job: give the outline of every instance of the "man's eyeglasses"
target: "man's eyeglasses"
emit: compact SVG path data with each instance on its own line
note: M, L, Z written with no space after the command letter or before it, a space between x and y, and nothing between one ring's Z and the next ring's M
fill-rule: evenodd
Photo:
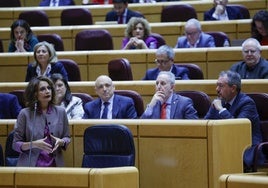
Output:
M163 65L167 64L170 60L171 59L165 60L161 60L155 59L155 63L158 64Z
M249 54L254 54L258 51L256 50L243 50L243 53L247 54L251 53Z

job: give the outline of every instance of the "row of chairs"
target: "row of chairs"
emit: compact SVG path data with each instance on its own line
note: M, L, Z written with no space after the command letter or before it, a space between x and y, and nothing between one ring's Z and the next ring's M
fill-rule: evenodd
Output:
M135 149L133 139L131 132L127 127L120 125L98 125L87 128L84 133L84 152L82 164L82 167L102 168L103 167L128 166L135 166ZM249 96L255 101L260 118L261 122L261 130L263 138L263 142L259 144L255 151L254 160L253 171L256 171L260 168L268 168L268 121L266 117L268 112L267 108L268 102L268 94L264 93L248 93ZM13 131L8 136L6 141L5 156L5 166L15 166L19 154L12 149ZM180 91L179 94L190 97L193 99L195 99L197 93L203 97L193 102L198 101L198 105L202 111L202 113L206 113L204 106L208 106L209 108L210 102L208 96L204 93L196 91ZM258 164L258 154L261 152L265 153L266 159L263 164ZM0 145L0 165L4 164L2 148ZM208 101L207 105L203 102ZM105 143L115 143L113 144L107 144Z
M174 5L164 6L161 13L161 22L170 22L187 21L188 19L195 18L197 19L197 13L193 6L189 4L180 4L178 5ZM93 20L92 15L89 9L83 8L73 8L69 9L63 9L61 15L61 25L91 25L93 24ZM34 11L29 11L21 12L19 16L20 19L25 19L32 26L49 26L49 19L45 11L39 10L32 10ZM248 9L243 5L237 4L231 4L227 6L230 6L235 7L240 10L240 11L245 19L249 19L250 18L250 14ZM144 17L142 13L139 14ZM1 6L1 0L0 2L0 8Z

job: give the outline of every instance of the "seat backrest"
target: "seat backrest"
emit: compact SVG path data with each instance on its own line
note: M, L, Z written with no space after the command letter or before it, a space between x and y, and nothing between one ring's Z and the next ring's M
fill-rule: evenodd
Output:
M181 95L187 97L191 98L193 102L194 108L197 110L198 116L202 120L208 111L211 104L211 101L209 96L205 93L201 91L177 91L176 93Z
M75 50L113 50L113 42L111 34L107 30L103 29L97 29L93 30L88 30L80 31L80 32L76 34L75 41Z
M24 90L22 89L20 90L14 90L9 92L9 93L14 95L17 96L19 104L20 104L22 108L25 108L26 106L24 98Z
M88 102L92 101L94 98L90 95L86 93L82 93L72 92L72 95L77 97L81 98L82 102L83 102L83 106Z
M132 98L134 103L137 114L138 118L139 117L143 114L144 110L144 105L142 97L138 92L131 90L115 90L114 93L119 95L126 96Z
M68 74L68 81L81 81L81 78L80 69L77 63L74 61L70 59L58 59L63 65Z
M0 0L0 7L21 7L21 5L20 0Z
M244 19L250 19L250 13L247 7L241 4L229 4L226 6L234 7L238 9L239 9L239 11L243 16Z
M129 59L124 58L120 58L118 59L114 59L109 61L108 64L108 69L109 77L114 81L132 80L133 80L132 71L131 66L128 60Z
M179 5L174 5L164 6L161 13L161 22L171 22L186 21L192 18L197 18L197 14L196 11L191 5L187 4L181 4Z
M3 43L1 39L0 40L0 52L4 52Z
M3 150L1 143L0 145L0 166L3 166L4 164Z
M25 11L20 13L19 15L19 19L23 19L23 20L27 21L30 26L49 26L49 19L45 11L41 10L32 10L30 11Z
M84 152L82 164L82 167L93 168L119 167L122 166L135 166L135 149L132 132L124 125L117 125L111 124L113 125L95 125L87 128L84 132Z
M90 13L89 9L83 8L76 8L72 9L63 9L61 15L61 25L92 25L93 23L91 12Z
M213 36L215 42L215 46L218 47L222 47L226 45L224 44L227 39L229 45L231 44L230 41L230 39L226 33L219 31L207 31L209 32L204 32L206 33L212 36Z
M163 36L157 33L152 33L149 35L153 37L157 40L158 44L157 42L157 48L159 48L161 46L166 44L166 42Z
M202 79L204 79L204 75L202 70L198 65L190 63L184 63L186 64L179 63L175 63L176 66L183 67L187 68L189 71L189 75L188 75L191 80Z
M12 149L13 138L14 136L14 131L11 131L8 135L7 139L6 139L5 156L5 166L16 166L18 160L19 154L18 152Z
M56 51L64 51L64 46L63 41L60 35L54 33L52 34L41 34L37 35L38 40L39 42L46 41L49 43L53 44Z

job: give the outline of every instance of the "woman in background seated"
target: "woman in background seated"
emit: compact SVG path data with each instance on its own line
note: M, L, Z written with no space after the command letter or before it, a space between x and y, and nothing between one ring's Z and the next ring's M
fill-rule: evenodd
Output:
M54 73L59 73L63 75L64 79L68 80L68 76L66 71L62 63L58 61L56 54L56 52L53 45L45 41L38 43L34 48L34 56L35 62L32 62L34 63L28 65L26 77L25 81L27 82L31 80L34 77L42 75L49 77Z
M54 82L56 94L56 104L61 106L64 107L67 114L68 119L82 119L83 115L84 115L83 104L82 100L78 97L72 95L68 82L66 79L64 79L62 75L58 73L56 73L51 76L52 81Z
M12 25L11 26L11 31L10 36L11 40L9 44L8 51L9 52L32 52L35 45L39 42L35 35L33 33L31 29L29 24L26 21L22 20L19 19L19 20L14 21Z
M70 136L68 119L64 108L55 105L55 91L53 82L47 77L41 76L31 80L28 84L25 90L25 94L26 108L22 109L17 119L15 126L14 138L12 148L16 151L20 153L17 166L38 167L60 167L64 166L63 150L67 149L70 142Z
M264 10L260 10L254 15L252 20L251 27L252 38L253 38L257 39L260 43L262 45L268 45L268 11Z
M56 6L64 6L75 5L75 2L72 0L57 0L59 1L53 0L42 0L39 4L39 6L53 6L51 7Z
M125 36L126 36L123 40L122 45L122 49L157 49L157 40L153 37L150 36L151 32L151 29L147 20L143 18L139 17L132 17L129 21L126 28L125 32Z

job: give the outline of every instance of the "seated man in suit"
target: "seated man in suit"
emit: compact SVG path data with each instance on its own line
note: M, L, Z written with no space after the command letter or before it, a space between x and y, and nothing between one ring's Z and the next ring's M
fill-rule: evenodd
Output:
M260 129L260 121L255 102L251 98L245 94L241 92L241 79L239 74L235 72L231 71L224 71L220 73L217 83L216 90L219 97L213 101L209 110L206 115L204 119L221 119L244 118L248 118L251 122L252 142L252 146L246 149L244 153L244 171L247 172L252 168L254 151L255 147L262 141L262 137Z
M210 35L203 32L202 31L200 22L197 19L193 18L187 21L185 25L185 36L178 37L177 43L175 47L176 48L189 48L208 47L215 47L215 42L213 36Z
M0 93L0 119L16 119L19 113L22 108L18 101L18 98L14 95L6 93Z
M175 77L173 73L169 71L163 71L161 72L160 72L156 80L156 91L150 103L148 104L146 109L144 113L142 114L141 119L198 119L198 117L197 112L193 106L193 103L191 99L174 93L175 85Z
M143 15L137 12L133 11L129 9L128 8L128 0L113 0L113 2L114 10L111 11L106 14L106 18L105 21L117 21L119 25L120 24L127 24L131 17L144 17Z
M75 5L74 1L72 0L42 0L39 5L40 6L62 6Z
M137 113L134 104L133 100L131 98L114 94L115 86L114 86L112 81L109 77L105 75L101 75L96 79L95 84L95 90L99 98L89 102L85 104L84 109L84 115L83 119L132 119L137 118Z
M240 13L239 9L235 8L236 7L227 6L228 0L214 0L214 6L213 8L209 10L204 13L204 19L205 21L212 20L228 20L243 19L243 15Z
M245 40L242 45L242 51L243 61L237 63L231 66L230 70L234 71L240 74L240 75L242 79L267 79L268 77L268 61L265 59L261 57L261 46L258 40L257 40L253 38L248 38L250 39Z
M175 54L173 48L170 48L172 47L165 45L163 45L157 49L156 53L156 57L155 62L157 66L158 67L147 70L143 80L156 80L157 76L158 76L159 72L164 71L170 71L175 75L175 79L178 80L187 80L189 79L188 74L189 74L189 70L187 68L181 67L174 65L174 58Z

